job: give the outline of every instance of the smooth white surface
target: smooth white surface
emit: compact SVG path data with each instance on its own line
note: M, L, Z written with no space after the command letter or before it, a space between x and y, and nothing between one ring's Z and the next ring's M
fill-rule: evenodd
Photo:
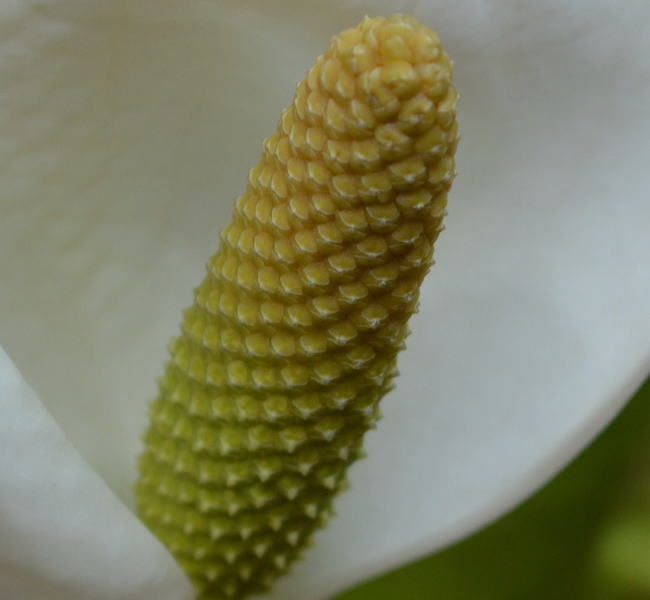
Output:
M4 352L0 349L0 482L0 597L4 600L127 600L143 598L166 600L188 600L193 596L188 583L167 552L120 501L70 444Z
M650 210L647 166L650 162L650 8L645 1L455 2L196 1L33 0L0 6L0 78L2 85L0 156L0 340L80 453L128 504L140 434L168 341L230 214L231 207L292 89L335 33L358 22L367 13L412 12L438 31L456 65L456 82L461 92L459 176L451 193L447 229L437 244L437 264L427 279L395 392L384 400L384 421L367 439L368 458L352 468L352 488L337 501L338 516L317 537L315 546L274 591L273 600L322 599L352 582L442 546L493 519L540 486L612 418L650 368Z

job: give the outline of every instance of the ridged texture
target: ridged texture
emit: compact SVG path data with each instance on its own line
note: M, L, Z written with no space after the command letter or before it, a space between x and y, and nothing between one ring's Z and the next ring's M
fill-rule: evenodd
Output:
M408 318L416 309L420 284L431 264L433 244L440 231L454 170L456 92L450 82L452 68L436 34L409 17L366 18L358 27L339 34L297 88L293 103L283 112L275 133L264 142L261 162L251 170L246 192L236 202L233 220L221 234L221 247L208 263L208 273L196 291L194 305L185 312L180 335L170 345L171 359L160 382L158 398L152 403L136 491L139 514L183 566L204 599L243 598L266 587L289 566L330 511L332 497L344 487L346 468L360 456L363 435L377 420L379 399L387 392L396 373L396 357L406 337Z

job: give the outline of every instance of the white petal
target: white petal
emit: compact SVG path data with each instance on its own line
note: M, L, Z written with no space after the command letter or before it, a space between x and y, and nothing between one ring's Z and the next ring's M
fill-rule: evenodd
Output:
M190 599L192 594L187 581L167 552L136 519L74 449L33 392L24 381L4 351L0 349L0 501L0 597L7 599L34 600L111 600L131 598L158 600Z
M2 182L0 237L0 337L76 447L126 502L147 398L151 396L168 340L229 214L231 204L293 87L332 35L371 12L413 11L439 31L456 65L456 79L461 92L459 176L451 196L448 229L438 243L438 263L428 278L396 391L383 403L386 417L368 438L368 459L352 469L352 488L337 503L338 514L307 556L279 586L274 597L286 600L327 595L355 580L441 546L492 519L532 491L576 453L618 410L650 366L650 252L647 166L650 162L650 82L647 2L561 2L303 2L216 2L149 0L137 2L30 1L0 13L0 81L11 82L0 109Z

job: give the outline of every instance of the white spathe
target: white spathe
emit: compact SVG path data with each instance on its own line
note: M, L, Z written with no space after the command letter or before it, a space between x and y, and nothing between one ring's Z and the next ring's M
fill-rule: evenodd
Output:
M44 598L164 598L158 586L165 582L182 598L183 577L127 509L146 412L171 337L208 258L267 136L297 83L334 34L372 13L411 12L438 31L455 64L456 82L461 92L459 174L450 198L447 230L437 242L437 264L427 278L395 391L382 403L385 417L367 439L368 458L351 469L351 488L336 503L338 515L316 538L316 544L268 598L276 600L321 600L351 583L441 547L492 520L532 492L561 467L613 417L648 372L650 362L650 204L647 193L650 158L650 5L644 0L608 1L372 1L25 0L0 5L0 342L47 407L46 413L2 356L0 495L0 538L21 541L1 548L0 596L28 600ZM40 525L31 524L19 508L29 495ZM58 480L58 495L47 495ZM108 564L120 577L107 576Z
M137 598L149 598L159 600L191 600L192 588L179 572L170 554L117 499L105 483L74 449L4 352L0 349L0 473L1 477L0 510L0 596L3 600L127 600Z

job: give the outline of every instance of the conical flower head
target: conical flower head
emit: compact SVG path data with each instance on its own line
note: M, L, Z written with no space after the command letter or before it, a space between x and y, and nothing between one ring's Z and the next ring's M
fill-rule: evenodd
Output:
M246 192L236 201L233 218L221 235L221 246L208 263L207 275L196 291L194 304L185 312L179 336L170 345L171 358L160 381L158 398L152 403L136 491L139 514L181 563L204 599L243 598L266 587L289 566L330 511L332 498L344 485L346 468L360 456L363 434L377 421L379 400L390 389L411 314L416 310L420 285L432 262L433 243L441 230L447 195L454 173L456 91L451 83L451 66L436 34L410 17L370 18L337 36L297 88L293 103L283 112L275 133L264 141L261 161L251 170Z

